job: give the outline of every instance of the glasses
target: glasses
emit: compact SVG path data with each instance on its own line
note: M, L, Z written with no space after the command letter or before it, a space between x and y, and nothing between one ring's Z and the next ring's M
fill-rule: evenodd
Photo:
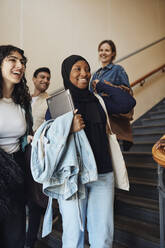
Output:
M17 62L21 63L25 68L26 64L26 59L22 58L23 59L19 59L18 57L11 55L10 55L6 57L6 61L11 62L13 64L17 64Z

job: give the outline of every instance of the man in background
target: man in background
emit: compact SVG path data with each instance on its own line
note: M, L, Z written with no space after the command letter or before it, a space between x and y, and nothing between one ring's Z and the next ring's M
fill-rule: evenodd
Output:
M28 198L27 202L28 210L28 227L25 248L34 248L36 242L39 229L40 225L41 217L44 213L47 206L48 198L42 192L42 185L34 181L31 174L30 167L31 145L27 148L26 154L27 168L27 192ZM44 121L47 108L48 108L46 98L47 100L48 94L46 91L49 87L51 75L49 68L45 67L41 67L36 70L33 75L34 91L32 95L32 100L31 107L32 105L33 127L34 134L39 127Z

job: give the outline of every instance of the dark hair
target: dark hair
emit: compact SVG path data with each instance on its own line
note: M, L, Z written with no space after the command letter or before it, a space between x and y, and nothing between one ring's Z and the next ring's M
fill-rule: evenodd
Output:
M13 100L16 104L20 104L25 110L25 111L29 108L30 104L31 98L27 84L27 81L24 74L22 78L20 82L21 83L15 84L14 89L11 96ZM13 52L18 52L22 57L26 66L27 59L24 54L24 51L21 49L12 45L1 45L0 48L0 98L3 98L3 83L2 85L3 79L1 70L1 66L4 59Z
M38 73L42 72L46 72L51 75L50 69L46 67L40 67L42 68L38 68L37 71L36 69L33 75L33 77L35 77L36 78L38 74Z
M101 42L100 43L98 46L98 51L99 51L101 46L106 43L110 46L112 51L114 54L114 56L112 56L111 62L115 59L116 55L116 47L113 41L111 40L104 40Z

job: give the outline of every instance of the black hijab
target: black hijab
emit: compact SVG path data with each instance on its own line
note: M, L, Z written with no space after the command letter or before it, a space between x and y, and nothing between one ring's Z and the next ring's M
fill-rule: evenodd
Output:
M73 100L75 108L78 109L78 113L81 114L85 123L85 127L84 130L87 136L89 142L93 151L97 166L98 173L104 173L112 171L112 167L110 158L109 153L109 149L107 137L106 132L106 117L101 105L95 95L89 91L88 87L85 89L80 89L73 84L70 80L70 74L72 67L76 62L84 60L88 65L90 70L88 62L82 57L78 55L71 55L63 61L62 66L62 75L65 89L69 89L71 93Z
M89 67L89 71L90 70L90 66L86 59L82 57L79 55L72 55L68 57L63 61L61 70L62 72L63 81L65 89L69 89L71 93L73 100L75 108L78 109L78 113L82 114L84 121L96 122L100 122L101 121L100 116L98 109L98 100L95 96L94 94L89 91L88 87L85 89L81 89L75 86L70 80L70 73L73 66L76 62L81 61L85 61Z

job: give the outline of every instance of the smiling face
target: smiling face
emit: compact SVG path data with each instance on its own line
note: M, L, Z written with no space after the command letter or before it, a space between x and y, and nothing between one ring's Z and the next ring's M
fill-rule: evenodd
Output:
M46 91L48 89L50 82L50 74L47 72L42 71L44 72L39 72L36 77L33 77L33 81L35 86L35 90L39 91L38 92L38 93L42 93Z
M70 80L72 83L74 85L80 89L84 89L88 88L89 83L91 75L89 66L88 65L84 60L79 60L81 61L76 62L72 67L70 74Z
M22 56L19 52L15 51L12 51L8 56L3 59L1 66L1 72L2 76L3 84L9 85L13 85L19 83L21 80L24 74L25 70L25 65L26 63Z
M115 54L116 53L112 52L111 46L107 43L103 43L100 47L98 52L100 61L101 61L103 67L107 65L112 62L113 57Z

